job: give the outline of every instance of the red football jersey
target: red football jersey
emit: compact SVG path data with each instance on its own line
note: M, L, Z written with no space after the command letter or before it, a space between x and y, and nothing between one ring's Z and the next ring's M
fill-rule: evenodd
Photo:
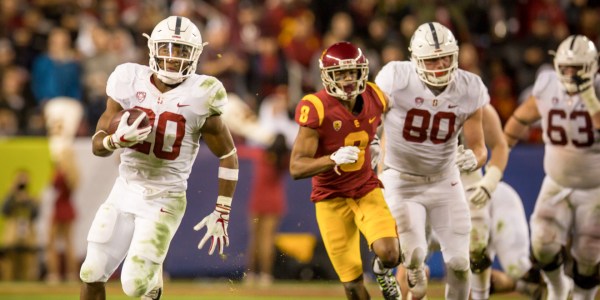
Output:
M341 175L337 174L333 169L313 176L311 198L313 202L337 197L356 198L362 197L374 188L382 185L371 166L369 145L372 140L381 121L381 117L387 106L382 93L374 83L368 83L366 90L361 94L363 106L359 114L355 115L344 107L337 98L328 95L324 89L314 94L307 95L296 105L295 120L301 126L305 126L317 130L319 134L319 143L315 157L330 155L341 147L354 145L360 149L359 158L356 163L338 166Z

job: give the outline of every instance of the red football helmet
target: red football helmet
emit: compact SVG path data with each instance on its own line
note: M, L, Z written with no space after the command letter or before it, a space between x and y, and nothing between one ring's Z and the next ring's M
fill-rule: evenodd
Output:
M352 99L364 91L366 87L368 74L369 73L368 60L364 55L361 49L348 42L339 42L332 45L325 50L320 57L319 62L323 84L328 94L335 97L345 100ZM341 77L342 73L341 71L356 70L356 75L353 81Z

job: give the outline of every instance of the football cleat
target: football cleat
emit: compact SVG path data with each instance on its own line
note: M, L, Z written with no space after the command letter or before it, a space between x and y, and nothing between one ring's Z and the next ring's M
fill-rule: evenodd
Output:
M427 279L424 267L412 269L411 268L407 269L408 285L413 298L414 299L422 299L426 296L427 284Z
M402 298L400 290L399 285L393 273L392 274L392 269L388 269L385 273L379 273L375 271L376 269L381 270L385 268L379 258L375 257L373 260L373 271L376 277L377 282L385 300L401 300ZM376 265L377 263L377 269Z
M156 286L150 291L141 297L141 300L160 300L162 295L163 283L162 265L159 270L158 277L158 281Z

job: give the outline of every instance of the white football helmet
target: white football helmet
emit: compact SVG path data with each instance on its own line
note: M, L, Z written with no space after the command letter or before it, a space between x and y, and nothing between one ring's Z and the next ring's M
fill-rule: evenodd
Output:
M554 67L559 77L567 92L572 93L578 92L577 84L573 80L573 76L570 74L564 74L564 67L568 66L579 67L576 75L583 79L593 80L594 75L598 72L598 52L593 42L583 35L572 35L563 40L556 51L551 51L549 52L555 56L554 61Z
M176 84L181 82L186 78L195 73L197 66L199 57L204 47L207 43L203 43L199 29L187 18L179 16L170 16L157 24L154 28L150 36L143 34L148 38L149 56L149 66L157 75L160 80L167 84ZM167 68L167 62L171 63Z
M446 27L436 22L429 22L421 25L417 28L412 37L410 42L409 49L411 53L411 61L415 64L420 79L431 86L447 86L453 79L453 73L458 67L458 55L459 49L457 41L451 31ZM424 61L429 59L440 58L438 57L450 56L451 61L450 66L444 69L434 70L427 70Z

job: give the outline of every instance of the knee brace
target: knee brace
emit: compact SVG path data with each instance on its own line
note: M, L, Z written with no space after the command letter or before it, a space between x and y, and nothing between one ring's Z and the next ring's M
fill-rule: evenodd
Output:
M462 257L454 257L450 259L448 263L446 263L446 267L450 270L451 270L455 272L463 272L469 270L470 264L468 260Z
M564 262L564 258L566 254L566 249L562 246L559 251L555 254L550 262L546 263L541 262L538 258L537 260L538 264L542 270L547 271L553 271L560 267Z
M109 278L110 274L106 273L107 256L103 252L97 251L92 247L88 247L88 253L85 260L82 265L80 271L80 278L83 282L87 283L100 282L106 282Z
M491 267L492 263L493 263L490 258L485 248L482 251L475 253L472 252L470 256L470 267L472 272L476 274L478 274Z
M148 280L141 280L138 278L133 278L129 279L122 279L122 288L125 294L130 297L134 297L138 298L147 293L151 288Z
M596 266L596 272L593 274L588 276L580 274L578 271L578 266L577 262L573 262L573 280L575 284L579 287L583 289L591 289L599 285L600 283L600 275L598 272L598 266Z
M156 282L153 279L155 278L156 274L160 272L161 264L155 263L147 258L139 256L132 257L128 257L124 262L121 275L121 282L123 291L130 297L139 297L145 294L153 288L154 288Z

